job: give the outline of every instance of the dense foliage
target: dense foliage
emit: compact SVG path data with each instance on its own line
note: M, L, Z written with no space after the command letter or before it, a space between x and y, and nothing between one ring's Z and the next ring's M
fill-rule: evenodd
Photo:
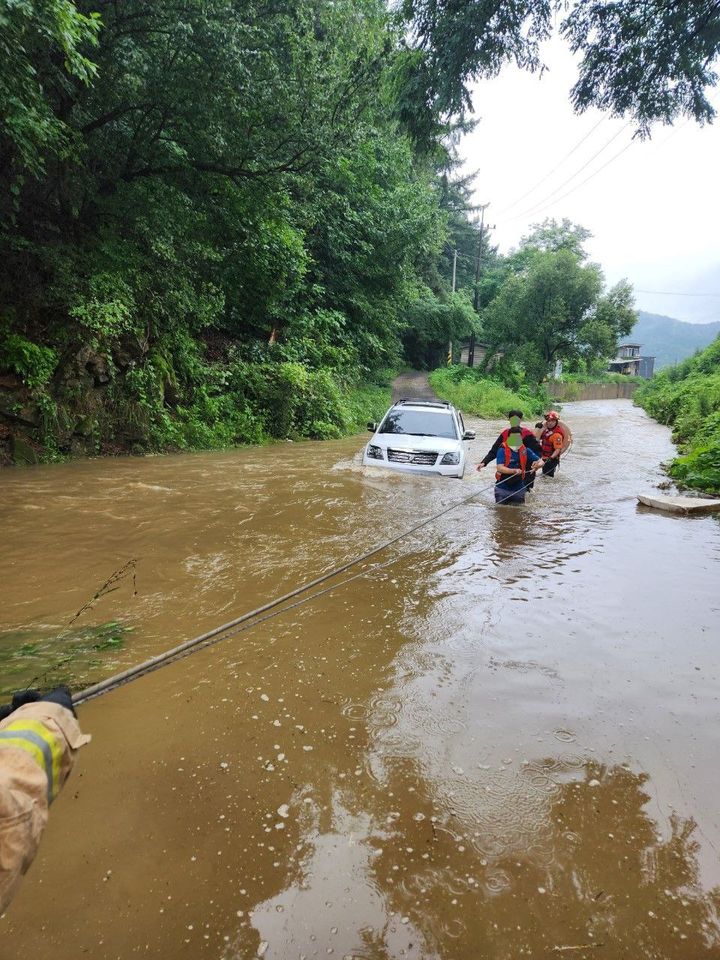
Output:
M537 417L547 409L549 401L546 393L543 388L524 383L512 388L498 378L486 375L478 369L459 365L434 371L430 376L430 382L436 393L467 413L484 418L506 418L508 410L520 409L527 419Z
M0 0L3 31L0 227L0 409L21 450L41 445L45 456L72 451L209 446L287 436L335 437L355 423L349 390L400 359L402 331L415 325L419 359L475 321L466 297L451 297L442 262L451 216L446 198L452 158L440 144L440 124L419 150L400 121L402 37L381 0L210 0L37 2Z
M405 358L427 368L444 361L448 345L472 334L490 338L496 373L512 383L522 365L529 379L540 380L559 358L581 367L611 348L631 312L627 287L604 293L599 268L584 262L576 228L542 228L512 258L499 258L478 227L471 177L458 177L453 144L469 126L466 82L513 59L530 68L538 66L537 43L549 30L552 0L504 0L500 3L350 0L0 0L0 458L29 459L103 450L212 446L284 436L336 437L356 421L350 391ZM711 115L703 97L718 42L713 4L644 4L655 28L642 34L642 19L625 0L613 5L613 19L599 17L603 5L580 0L560 28L585 57L575 98L578 109L590 103L586 79L593 77L592 96L613 111L627 111L640 124L688 111L702 121ZM656 54L655 67L627 92L634 64ZM608 62L605 46L613 36L619 45Z
M572 92L572 101L578 112L594 106L631 120L641 135L647 135L653 122L669 123L682 114L705 123L716 115L706 92L718 79L713 67L720 53L720 5L714 0L588 0L503 0L497 3L474 0L404 0L403 9L412 23L417 55L417 101L452 113L470 107L469 84L477 78L495 74L508 60L531 70L543 69L539 46L556 25L574 53L580 54L577 81Z
M508 257L496 257L484 275L484 306L481 312L484 340L488 347L483 366L513 386L519 375L536 384L552 374L559 362L569 372L582 373L594 372L615 350L618 339L629 333L636 320L631 287L624 280L605 291L602 271L597 264L589 263L583 245L590 235L588 231L567 221L546 220L525 237L517 250Z
M720 337L701 352L677 365L664 370L636 391L635 401L657 420L673 427L673 436L684 454L671 463L668 473L682 485L720 494Z

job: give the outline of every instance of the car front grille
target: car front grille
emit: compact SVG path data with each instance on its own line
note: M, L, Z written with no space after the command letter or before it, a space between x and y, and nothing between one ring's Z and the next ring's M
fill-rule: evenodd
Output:
M435 465L437 460L438 452L426 451L400 450L388 448L387 454L389 462L404 463L420 465Z

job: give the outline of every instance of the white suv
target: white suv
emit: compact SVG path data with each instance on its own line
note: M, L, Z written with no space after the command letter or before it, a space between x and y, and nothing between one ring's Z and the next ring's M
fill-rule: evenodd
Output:
M430 473L459 478L463 476L466 459L466 445L462 442L476 439L474 431L465 430L462 415L449 402L421 400L401 399L388 410L379 426L373 422L368 423L368 429L374 433L363 454L363 466L380 466L391 469L425 474Z

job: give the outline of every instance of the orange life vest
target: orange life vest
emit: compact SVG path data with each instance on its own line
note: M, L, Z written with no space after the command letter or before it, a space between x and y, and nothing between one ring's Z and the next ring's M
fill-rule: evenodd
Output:
M558 426L554 428L546 428L543 432L541 438L541 446L543 458L547 459L559 446L561 449L565 441L565 436ZM557 436L557 440L553 441L553 436Z
M520 466L524 475L527 469L527 447L523 444L515 451L504 441L501 448L504 452L503 461L503 465L508 466L511 460L512 452L517 452L519 456ZM505 479L512 475L502 473L497 471L495 476L497 481Z

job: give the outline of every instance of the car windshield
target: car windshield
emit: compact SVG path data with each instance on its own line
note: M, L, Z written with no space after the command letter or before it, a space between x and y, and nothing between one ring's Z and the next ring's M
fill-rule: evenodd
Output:
M394 409L386 415L380 427L378 432L384 434L401 434L417 436L427 436L451 439L457 439L457 434L451 413L443 411L416 411L400 409Z

